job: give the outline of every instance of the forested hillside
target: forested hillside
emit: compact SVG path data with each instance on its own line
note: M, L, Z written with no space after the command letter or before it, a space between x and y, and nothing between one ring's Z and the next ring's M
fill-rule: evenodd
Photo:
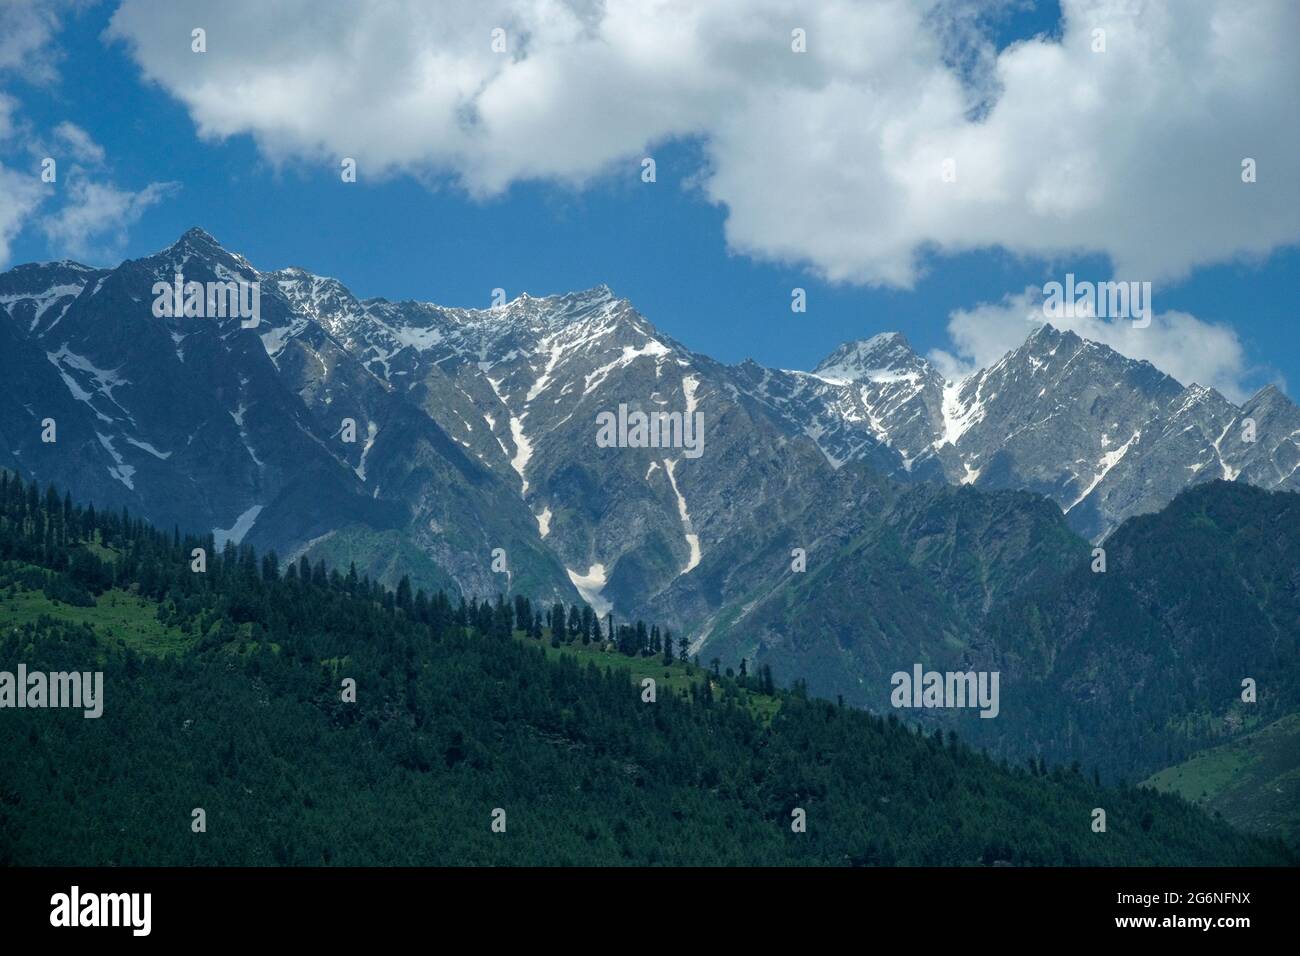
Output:
M815 694L882 712L889 710L890 676L919 662L943 669L962 665L989 609L1019 594L1043 590L1088 555L1088 543L1071 532L1058 509L1043 497L1020 491L985 491L928 483L905 488L885 482L854 465L837 472L836 484L810 505L806 521L765 522L770 530L796 525L804 534L792 538L784 530L739 538L702 565L703 578L688 585L701 590L715 566L733 567L732 576L748 583L747 590L738 590L704 641L703 657L752 658L771 666L780 681L803 678ZM808 565L805 574L790 570L791 545L807 547ZM781 574L770 568L773 563L785 565Z
M680 661L670 636L642 623L611 624L574 610L534 608L525 600L458 603L402 585L389 592L352 573L299 562L281 569L275 556L229 546L213 555L211 539L157 531L124 513L102 513L4 475L0 485L0 670L103 670L103 717L87 720L78 709L1 710L6 746L0 749L0 864L994 864L1259 864L1295 862L1281 844L1245 837L1174 796L1136 789L1102 789L1078 769L1011 768L946 737L925 736L896 722L772 688L769 674L715 675ZM656 701L648 703L629 663L640 673L662 673ZM1106 810L1107 832L1092 832L1093 808ZM195 548L209 549L205 571L191 570ZM806 833L792 830L795 808L806 810ZM195 808L206 811L206 832L191 828ZM356 681L355 703L340 691L348 678ZM504 810L505 832L491 829L496 809Z
M1081 560L1057 585L1014 599L989 618L973 656L975 665L1002 671L1002 713L997 721L973 721L963 730L995 750L1011 753L1040 753L1055 761L1081 760L1099 765L1106 776L1137 779L1300 709L1300 494L1266 491L1240 483L1217 481L1183 492L1162 512L1129 520L1105 542L1105 572L1094 571L1094 559Z

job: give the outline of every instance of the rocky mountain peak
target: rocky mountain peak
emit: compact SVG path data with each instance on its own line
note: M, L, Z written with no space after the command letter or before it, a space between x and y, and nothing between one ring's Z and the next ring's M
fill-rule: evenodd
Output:
M520 315L546 317L551 324L564 324L619 305L631 305L625 301L618 299L608 287L602 284L591 289L539 296L524 292L501 307L478 311L489 319Z
M1019 349L1013 350L1011 354L1021 353L1039 358L1054 356L1064 348L1067 354L1071 354L1079 348L1089 343L1071 330L1058 329L1050 323L1044 323L1032 329Z
M1269 383L1248 399L1243 407L1252 408L1267 406L1291 407L1292 403L1274 383Z
M275 272L262 274L263 281L271 283L283 294L295 311L308 316L327 325L341 316L361 312L361 305L353 294L337 279L317 275L297 267L290 267Z
M182 234L178 241L199 244L203 244L220 248L220 244L218 240L205 230L195 225Z
M931 369L928 363L916 353L904 335L898 332L886 332L867 339L846 342L834 351L813 370L813 374L825 379L842 381L863 382L893 381L897 379L929 374Z
M193 227L181 235L173 244L140 261L157 277L167 279L178 273L203 282L212 278L224 281L232 279L257 280L258 272L242 255L227 251L215 237L198 227Z

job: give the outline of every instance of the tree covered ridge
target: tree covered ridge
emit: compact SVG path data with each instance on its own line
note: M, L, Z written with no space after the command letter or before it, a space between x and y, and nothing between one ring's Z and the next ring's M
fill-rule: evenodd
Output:
M1009 767L965 746L952 735L924 735L901 723L772 688L766 678L713 676L692 667L690 684L647 703L624 669L545 656L551 642L582 641L584 623L536 627L540 611L516 600L452 605L444 595L386 589L323 565L280 567L275 557L232 545L213 555L211 537L160 532L123 512L103 513L5 475L0 482L0 670L104 670L105 715L90 721L74 710L0 711L10 746L0 749L0 864L555 864L809 864L990 865L1294 864L1282 845L1242 836L1176 797L1134 788L1101 788L1076 770ZM174 653L147 653L67 614L123 591L148 603L158 625L188 636ZM51 613L19 622L8 609L14 597L40 588ZM652 642L657 628L632 625L614 636ZM488 824L495 807L507 811L507 832L493 833ZM203 574L190 570L196 546L212 555ZM747 705L756 694L776 703L766 718ZM1107 833L1090 830L1094 807L1107 810ZM191 810L206 810L207 833L191 832ZM807 812L807 833L791 832L794 808ZM356 703L340 699L344 677L357 681Z
M1105 572L1097 573L1097 558L1080 561L1054 586L1018 597L992 615L983 630L975 665L1003 671L1004 718L996 728L970 725L962 732L997 751L1040 753L1058 761L1084 760L1100 766L1105 776L1144 776L1300 709L1300 494L1268 491L1236 482L1212 481L1183 492L1163 511L1130 519L1104 542ZM1243 701L1243 680L1256 686L1255 700Z

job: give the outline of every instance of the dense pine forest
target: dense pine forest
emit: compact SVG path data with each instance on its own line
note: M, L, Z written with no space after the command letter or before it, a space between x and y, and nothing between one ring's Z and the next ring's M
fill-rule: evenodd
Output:
M1038 752L1062 762L1091 759L1106 780L1128 777L1135 780L1300 711L1300 494L1267 491L1239 482L1211 481L1180 493L1163 511L1130 519L1106 540L1108 573L1093 573L1091 557L1077 562L1052 586L1018 595L991 615L982 632L976 666L1001 670L1008 705L999 722L960 719L959 734L996 752ZM1258 685L1254 700L1242 701L1244 677Z
M442 593L382 588L354 571L290 561L200 536L156 530L125 512L101 512L5 473L0 476L0 671L103 671L103 717L87 720L80 709L0 709L0 864L501 865L646 864L1013 865L1294 864L1283 845L1244 836L1174 796L1131 787L1103 788L1081 767L1007 766L955 739L773 686L770 673L685 660L685 643L650 623L598 620L589 608L535 607L524 598L451 603ZM1106 810L1106 832L1093 832L1094 807ZM648 702L643 677L656 678L656 699Z

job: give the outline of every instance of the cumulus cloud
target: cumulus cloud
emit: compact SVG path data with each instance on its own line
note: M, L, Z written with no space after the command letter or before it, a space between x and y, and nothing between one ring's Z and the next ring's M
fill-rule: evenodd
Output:
M998 52L974 28L970 5L956 0L826 0L813 6L791 0L480 0L432 4L417 0L343 4L234 0L221 4L126 0L113 17L108 36L125 43L144 73L185 104L203 137L252 136L269 160L331 163L353 156L363 178L405 173L422 179L448 177L475 196L491 196L524 179L580 184L613 171L635 176L640 158L668 139L692 137L703 143L708 168L681 172L727 210L726 235L732 249L758 258L807 266L830 280L910 288L923 268L927 250L948 253L995 247L1055 261L1082 253L1109 255L1118 278L1170 281L1199 265L1264 254L1300 240L1300 128L1291 115L1300 69L1289 39L1300 33L1300 6L1288 0L1148 0L1063 0L1060 37L1030 39ZM188 37L196 24L207 29L207 53L192 53ZM1241 163L1247 156L1258 163L1258 183L1241 182ZM806 31L807 53L791 52L793 29ZM505 30L506 53L492 52L493 29ZM944 160L953 160L955 182L943 181ZM1097 29L1105 32L1105 52L1094 52Z
M1207 322L1185 312L1173 310L1153 314L1149 327L1140 327L1132 321L1098 317L1080 310L1078 314L1052 316L1051 326L1108 346L1131 359L1145 360L1185 385L1194 383L1213 388L1238 404L1252 393L1263 370L1249 366L1245 350L1235 331L1229 326ZM928 356L944 376L954 380L993 363L1022 344L1031 331L1046 322L1041 289L1030 288L995 303L985 303L951 313L947 328L953 351L933 350Z
M1006 296L1000 303L980 303L972 308L955 310L950 314L947 329L953 351L935 349L927 356L944 376L953 381L959 380L977 369L988 367L1004 355L1020 346L1035 327L1045 321L1039 292L1028 288L1024 293ZM1053 324L1060 325L1064 320L1054 320Z

